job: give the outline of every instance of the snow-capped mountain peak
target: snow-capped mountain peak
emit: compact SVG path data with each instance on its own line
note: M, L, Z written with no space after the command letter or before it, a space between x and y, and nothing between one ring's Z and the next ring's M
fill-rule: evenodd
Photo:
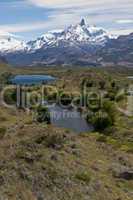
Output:
M133 63L132 54L133 45L132 34L125 36L118 36L120 37L113 36L105 30L103 28L94 26L88 25L83 18L79 23L67 27L63 30L56 30L50 31L44 34L35 40L34 41L30 41L26 43L20 40L20 38L12 34L8 33L4 33L0 31L0 55L5 58L7 62L16 65L34 65L41 64L47 66L51 66L60 65L64 66L68 65L81 66L98 66L103 64L107 62L112 63L117 63L117 62L121 64L121 62L127 63L128 62ZM120 54L116 54L117 51Z
M94 26L89 26L85 21L85 19L82 19L79 23L75 25L71 25L66 28L67 29L61 30L54 30L42 35L41 37L37 38L37 40L28 42L27 47L28 45L28 51L35 51L38 49L42 48L47 49L45 48L57 46L62 43L66 43L72 45L78 44L85 43L89 45L101 45L103 46L111 37L111 35L107 33L104 29Z
M64 45L71 46L71 47L85 45L89 47L102 46L104 46L109 39L113 37L109 34L103 29L95 26L91 26L86 23L85 19L81 19L81 20L78 24L68 26L68 27L63 30L53 30L46 33L36 39L36 40L25 43L25 42L20 40L20 38L12 34L3 32L0 31L0 51L2 54L6 54L14 52L27 52L31 53L37 51L35 50L43 49L52 48L60 46L61 46L63 49Z
M26 48L26 44L25 42L20 40L19 37L7 32L0 31L0 51L2 54L6 54L6 53L18 51L23 50Z

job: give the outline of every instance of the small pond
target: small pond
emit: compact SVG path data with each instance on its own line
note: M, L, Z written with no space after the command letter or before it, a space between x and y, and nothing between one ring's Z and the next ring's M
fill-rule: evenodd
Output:
M35 85L45 83L51 82L55 80L55 78L49 75L16 75L15 77L11 79L11 83L13 84L20 85Z
M60 105L56 105L52 107L49 107L51 118L51 123L56 126L72 130L76 132L76 133L89 132L93 131L93 127L92 125L87 123L86 119L83 117L82 117L81 113L76 110L78 109L65 109L59 106Z

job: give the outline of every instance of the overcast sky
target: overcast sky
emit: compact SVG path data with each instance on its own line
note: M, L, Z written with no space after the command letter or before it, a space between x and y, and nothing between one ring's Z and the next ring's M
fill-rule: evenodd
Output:
M72 0L0 0L0 34L7 32L18 35L18 37L21 37L26 40L33 39L52 29L61 29L71 24L77 23L84 17L87 23L91 25L96 25L102 27L115 34L127 34L133 31L133 0Z

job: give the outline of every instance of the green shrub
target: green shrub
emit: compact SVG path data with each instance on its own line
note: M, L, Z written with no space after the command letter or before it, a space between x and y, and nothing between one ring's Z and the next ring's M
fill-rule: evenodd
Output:
M50 115L50 113L47 107L43 106L39 105L41 106L38 106L36 111L37 113L36 114L36 118L37 122L41 123L46 122L48 124L52 123L51 122Z
M94 84L93 80L88 80L86 83L86 87L90 88L94 86Z
M92 118L92 123L96 131L102 131L108 127L112 126L112 121L109 115L108 114L108 113L100 111L100 112L95 113L95 114Z
M65 142L65 138L61 135L59 135L53 134L55 135L48 135L45 139L45 143L47 147L52 148L62 148Z
M35 141L37 144L42 144L49 148L58 148L58 149L62 148L64 144L65 144L67 139L63 136L65 135L61 135L56 133L55 134L39 135L36 136Z
M111 83L111 88L115 88L116 87L116 83L117 82L113 81Z
M16 95L17 97L16 93L16 89L14 88L15 89L11 88L13 89L7 89L4 93L4 100L7 104L12 105L16 104L17 100L17 99Z
M66 93L64 92L60 94L60 101L59 99L60 103L59 101L60 105L65 106L71 106L72 102L73 99L71 94L70 93Z
M1 74L0 77L0 82L4 84L9 84L11 80L11 79L13 76L13 74L9 72L5 72Z
M81 90L83 91L85 87L91 88L91 86L92 88L94 84L93 80L89 80L86 78L84 78L81 83Z
M78 172L75 176L75 178L82 182L89 183L90 183L91 179L91 176L89 172L85 171L86 172Z
M99 135L97 138L98 143L99 142L106 143L107 141L107 137L104 135Z
M89 111L87 114L87 118L86 119L88 123L94 123L92 121L94 114L92 111Z
M114 101L116 97L117 94L116 91L112 90L114 89L109 89L107 92L106 96L104 97L107 98L111 101Z
M116 112L116 109L114 103L110 101L106 100L103 102L102 110L103 110L107 113L108 113L109 116L112 122L113 125L115 121Z
M102 80L100 81L99 82L99 87L102 91L103 90L105 89L106 81Z
M74 96L73 101L74 102L72 102L74 106L76 106L79 110L81 108L82 104L82 97L78 96Z
M1 115L1 112L0 114L0 122L8 121L7 120L7 118L6 117Z
M133 153L133 143L125 143L127 144L123 144L120 149L123 151L127 152L128 153Z
M57 100L57 94L58 93L54 92L53 93L48 95L47 97L47 101L51 103L58 101Z
M0 127L0 139L3 139L4 135L5 137L6 131L6 127Z
M120 142L117 140L111 137L108 137L107 139L107 143L116 147L119 147L120 146Z
M43 88L44 98L45 100L49 102L56 102L57 100L58 93L56 88L52 86L46 86Z
M27 99L30 104L30 106L31 108L37 105L41 102L41 94L40 96L39 92L34 92L36 91L28 93L27 97L29 98Z
M119 93L116 97L116 101L118 102L123 100L126 99L126 96L124 92Z
M100 102L96 108L94 105L94 109L92 106L91 110L89 106L89 111L87 117L87 121L90 123L92 123L96 131L101 131L105 130L108 131L108 128L112 127L114 125L115 121L116 113L116 109L113 102L109 101L110 100L105 100L102 105L101 107Z
M90 111L95 112L99 111L101 104L100 95L98 93L94 92L95 93L90 93L87 98L87 105Z

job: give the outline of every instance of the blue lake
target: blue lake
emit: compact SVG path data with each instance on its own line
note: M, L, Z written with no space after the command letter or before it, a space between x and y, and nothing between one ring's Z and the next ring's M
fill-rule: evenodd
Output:
M16 75L12 80L11 78L11 82L12 84L23 85L33 85L45 83L51 82L55 80L55 78L49 75Z

